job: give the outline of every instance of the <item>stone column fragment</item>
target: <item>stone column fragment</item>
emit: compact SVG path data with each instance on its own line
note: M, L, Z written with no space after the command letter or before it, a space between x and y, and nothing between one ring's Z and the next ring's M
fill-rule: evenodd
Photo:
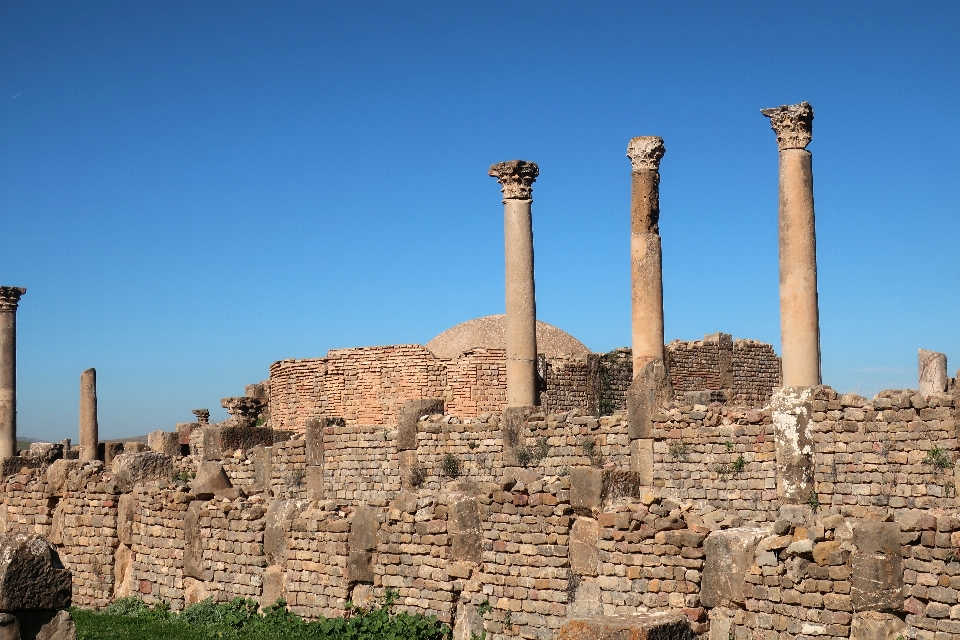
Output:
M779 151L779 239L780 291L783 387L814 386L821 384L815 223L812 169L812 155L806 148L812 138L813 109L808 102L760 110L762 114L771 119L771 127L776 132Z
M80 432L80 460L96 460L98 451L98 417L96 379L96 371L93 367L82 372L80 386L79 426Z
M532 184L540 174L536 163L520 160L514 160L491 165L488 175L497 178L502 188L504 209L505 253L507 382L507 407L537 406L537 373L536 314L534 272L534 255L531 208L532 200Z
M948 386L947 365L947 358L945 354L919 349L918 359L919 371L919 394L925 398L934 394L946 392Z
M16 313L21 296L26 292L26 288L2 286L0 290L0 458L16 456Z

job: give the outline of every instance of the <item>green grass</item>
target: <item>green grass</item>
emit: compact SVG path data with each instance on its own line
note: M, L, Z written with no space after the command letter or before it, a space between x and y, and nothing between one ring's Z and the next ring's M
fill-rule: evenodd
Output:
M322 618L316 621L308 622L287 610L283 601L261 611L254 601L237 598L228 603L215 603L209 599L191 606L179 614L173 613L164 605L150 607L135 597L122 598L100 612L72 609L80 640L357 640L449 640L451 633L449 626L438 622L435 617L391 612L392 606L397 597L395 592L388 592L379 606L371 609L351 607L347 616L342 618Z

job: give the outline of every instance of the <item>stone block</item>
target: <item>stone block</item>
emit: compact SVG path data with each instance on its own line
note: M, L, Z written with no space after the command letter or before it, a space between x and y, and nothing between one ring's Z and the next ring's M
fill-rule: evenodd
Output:
M120 543L114 553L114 598L119 598L133 595L132 551L126 544Z
M855 611L900 611L904 605L902 562L900 557L883 554L857 552L852 553L851 584L851 605Z
M887 613L881 613L870 611L854 613L851 626L850 640L895 640L906 637L907 624L895 615Z
M640 482L644 486L652 486L654 474L654 452L653 448L654 440L650 438L648 439L636 439L631 441L630 458L631 471L637 474Z
M45 475L47 487L47 491L53 496L63 498L69 490L67 481L70 474L80 468L82 464L79 460L71 460L61 459L53 462L46 470Z
M504 409L502 417L501 428L503 445L506 450L513 450L523 444L524 434L527 428L527 419L539 410L535 407L508 407Z
M132 544L132 536L134 512L136 505L136 500L134 494L121 494L118 499L117 522L117 528L118 538L121 543L128 545Z
M701 587L701 601L703 605L710 608L732 603L741 605L745 602L744 591L744 578L754 561L756 549L761 540L769 534L764 530L752 528L734 528L712 532L704 541L705 557Z
M272 491L272 483L273 461L274 447L260 445L255 447L249 452L248 456L252 461L254 476L250 491L270 495Z
M326 421L318 418L310 418L305 421L305 446L306 464L309 466L322 466L324 459L324 451L323 447L324 439L324 427Z
M190 503L184 517L184 548L183 571L184 576L201 580L207 579L203 566L203 538L200 521L200 512L201 504L196 501Z
M287 548L287 533L290 529L291 524L301 512L309 506L309 500L297 500L277 499L270 502L268 506L265 518L264 543L264 554L269 565L282 565L286 562Z
M601 601L601 590L595 578L587 577L580 580L574 592L573 602L568 607L568 616L572 618L587 618L593 616L600 616L603 612L603 605Z
M350 550L346 570L346 575L348 584L366 583L371 584L374 582L374 573L372 563L372 553L368 551Z
M405 450L398 453L402 489L408 490L416 490L424 481L426 477L426 470L423 466L419 464L418 455L415 450Z
M628 432L630 439L648 439L653 437L653 414L659 412L660 407L666 402L673 399L673 391L666 365L662 359L656 359L647 363L634 379L626 393Z
M148 447L153 451L167 455L173 458L180 457L181 451L180 439L178 433L159 430L151 432L148 436Z
M783 387L775 392L770 402L776 446L777 495L784 503L803 504L807 502L814 487L812 462L813 454L812 404L816 387Z
M197 471L196 477L190 482L191 491L200 499L211 499L216 493L227 489L232 488L232 484L221 464L217 462L208 461L201 463Z
M274 430L268 427L246 426L210 426L202 428L203 446L203 461L218 461L223 459L225 455L230 454L237 450L251 451L257 445L273 446L274 438Z
M377 545L377 537L380 527L380 516L383 510L361 504L352 515L348 543L351 550L360 550L367 551L374 550Z
M102 448L101 457L106 468L112 468L113 460L119 455L124 452L124 443L120 442L101 442L100 445Z
M461 492L452 492L447 495L448 515L448 528L451 546L450 556L452 560L459 561L480 562L482 555L482 537L480 521L479 504L475 497Z
M596 576L598 572L599 556L597 548L599 537L599 523L593 518L578 517L574 522L570 530L569 547L570 566L572 571L579 575Z
M452 640L473 640L484 637L485 632L483 619L478 612L476 607L471 604L463 603L457 609L457 614L453 626Z
M173 479L173 462L171 457L157 452L146 451L138 453L124 453L115 458L112 465L113 479L119 492L126 493L132 491L135 486L164 480L169 481Z
M77 640L77 634L75 624L69 612L65 610L59 611L48 611L22 612L17 615L19 623L21 638L25 640Z
M694 636L688 618L681 612L663 612L617 617L599 616L570 620L562 624L555 640L691 640Z
M947 391L948 382L947 367L947 358L945 354L919 349L918 357L919 373L919 385L918 394L925 399L933 395Z
M204 582L196 579L185 577L183 580L184 602L185 607L201 602L211 596Z
M42 537L22 534L0 534L0 612L15 612L27 610L54 610L67 608L71 605L72 589L72 574L65 568L53 546Z
M416 450L417 446L417 428L420 418L425 415L442 414L444 410L444 399L432 398L434 399L418 399L405 401L400 412L396 445L398 451Z
M900 538L901 533L900 524L893 522L863 522L856 525L853 530L853 542L859 552L866 554L881 554L902 557Z
M305 478L307 494L308 498L312 500L322 500L326 499L326 487L324 479L324 472L323 467L310 466L305 469L307 474Z
M575 467L570 469L570 504L574 509L588 512L601 507L603 495L603 471L592 467Z
M13 614L7 613L0 613L0 640L21 640L19 623L17 619Z
M266 607L274 605L278 600L282 598L286 599L286 571L283 566L271 565L264 569L262 576L263 587L260 602L261 607Z

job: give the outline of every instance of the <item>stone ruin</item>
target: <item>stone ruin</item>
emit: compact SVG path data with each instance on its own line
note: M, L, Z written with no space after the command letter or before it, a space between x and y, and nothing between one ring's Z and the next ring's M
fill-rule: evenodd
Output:
M363 605L390 588L399 592L399 608L449 621L458 640L486 633L491 640L686 639L730 640L960 638L960 504L956 458L960 399L943 354L920 350L918 390L887 390L870 399L821 385L811 157L812 108L803 103L767 110L779 145L782 363L767 345L716 333L699 341L664 345L658 185L664 142L652 136L630 140L633 346L608 354L552 352L535 317L530 218L536 164L520 161L493 165L490 173L502 184L507 234L507 306L500 342L450 352L418 345L333 350L324 358L275 362L267 382L248 387L244 396L221 401L231 418L211 425L207 409L194 410L197 421L152 434L148 445L96 446L95 416L81 417L81 446L47 445L2 460L0 528L9 534L46 536L73 575L73 603L96 608L129 594L178 609L208 597L221 601L240 596L268 605L283 597L303 617L341 615L348 601ZM0 410L0 437L16 424ZM10 344L0 344L0 368L9 361Z

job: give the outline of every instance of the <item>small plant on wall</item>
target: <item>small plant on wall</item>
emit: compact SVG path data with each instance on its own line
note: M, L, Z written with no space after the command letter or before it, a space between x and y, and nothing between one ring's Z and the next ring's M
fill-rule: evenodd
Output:
M441 471L443 475L449 478L454 479L461 475L461 465L459 459L451 453L447 453L441 461Z

